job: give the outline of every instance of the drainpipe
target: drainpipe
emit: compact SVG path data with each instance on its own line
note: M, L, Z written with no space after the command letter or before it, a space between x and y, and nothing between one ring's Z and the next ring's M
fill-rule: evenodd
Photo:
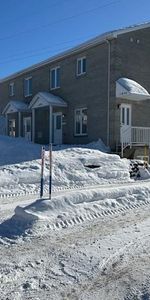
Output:
M110 40L106 39L105 42L107 43L108 47L108 60L107 75L107 145L109 148L109 144L110 140L109 142L110 130L110 67L111 51L111 47Z

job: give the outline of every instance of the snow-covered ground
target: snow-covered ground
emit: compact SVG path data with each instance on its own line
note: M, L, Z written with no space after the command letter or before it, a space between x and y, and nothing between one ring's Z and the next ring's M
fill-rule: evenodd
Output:
M22 139L14 139L0 136L0 143L1 154L0 159L0 236L0 299L13 299L17 300L28 299L49 299L110 300L130 300L137 299L146 300L150 299L150 244L149 240L150 234L150 182L149 171L142 169L142 177L148 179L134 181L129 174L129 161L118 156L109 154L101 141L84 146L72 146L55 147L53 153L53 178L52 199L48 199L49 158L46 150L44 181L45 179L44 198L39 200L39 189L41 162L40 158L41 146L26 142Z

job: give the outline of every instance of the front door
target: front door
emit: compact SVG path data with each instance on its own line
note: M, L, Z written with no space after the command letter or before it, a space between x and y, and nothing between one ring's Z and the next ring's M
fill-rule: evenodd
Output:
M23 120L23 132L24 130L23 134L26 140L31 141L31 117L25 117Z
M62 144L62 113L60 112L56 113L54 113L53 116L53 143L56 144Z
M16 134L15 129L15 119L9 119L8 124L8 128L9 136L14 137L15 137Z
M120 128L121 142L127 144L131 142L131 105L127 104L121 104L120 114L120 118L121 124Z

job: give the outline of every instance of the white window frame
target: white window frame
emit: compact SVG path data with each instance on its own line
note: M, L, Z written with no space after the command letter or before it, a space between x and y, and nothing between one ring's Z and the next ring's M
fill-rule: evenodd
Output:
M9 85L9 96L14 96L15 94L15 87L14 82L11 82Z
M58 67L55 67L51 69L50 70L50 89L52 90L60 88L60 81L58 86L57 84L57 70L59 69L60 71L60 66L56 66ZM52 72L55 71L54 88L53 86L52 88Z
M82 117L80 120L80 133L76 133L76 112L79 111L80 111L80 116L82 116L82 112L83 110L87 110L87 107L83 107L81 108L76 108L74 111L74 135L77 136L87 136L88 133L87 132L85 133L82 132Z
M24 80L24 96L27 97L32 96L32 90L30 94L29 91L29 80L31 79L32 81L32 76L28 76L30 77L25 77ZM25 95L26 90L25 92L25 82L28 82L27 87L27 92Z
M86 71L83 71L83 60L85 59L86 61L86 56L82 57L81 57L77 59L76 71L76 75L79 76L86 74ZM78 65L80 61L81 63L81 71L79 74L78 69Z

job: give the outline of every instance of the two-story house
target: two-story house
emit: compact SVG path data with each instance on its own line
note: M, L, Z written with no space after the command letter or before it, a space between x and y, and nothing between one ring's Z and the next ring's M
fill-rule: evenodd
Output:
M7 77L0 81L0 113L6 116L6 131L7 135L16 137L21 136L36 143L47 144L51 142L58 144L64 143L75 144L87 143L101 138L105 144L114 150L121 144L123 155L123 150L129 145L150 145L150 139L150 55L150 23L130 27L103 34L76 47Z

